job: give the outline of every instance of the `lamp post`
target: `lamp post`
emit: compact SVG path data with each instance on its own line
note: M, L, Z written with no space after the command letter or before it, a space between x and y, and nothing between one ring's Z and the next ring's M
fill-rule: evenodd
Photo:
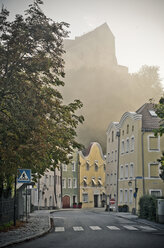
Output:
M138 190L137 183L137 179L142 179L143 177L138 176L134 178L135 184L135 191L133 195L135 199L135 207L134 214L136 214L137 200L137 194ZM131 179L128 183L129 186L132 186L132 181Z

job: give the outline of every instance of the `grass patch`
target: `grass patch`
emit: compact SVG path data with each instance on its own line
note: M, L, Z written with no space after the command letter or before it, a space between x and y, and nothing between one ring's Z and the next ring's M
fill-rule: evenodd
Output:
M6 232L10 230L14 230L18 228L23 227L25 224L26 223L22 221L18 221L17 219L16 224L16 225L15 227L13 221L11 221L2 225L0 225L0 232Z

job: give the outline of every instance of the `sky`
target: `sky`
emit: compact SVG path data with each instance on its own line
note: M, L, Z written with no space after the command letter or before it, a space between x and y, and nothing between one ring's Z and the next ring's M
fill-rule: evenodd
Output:
M41 7L46 15L56 21L63 21L70 24L70 38L73 39L77 36L80 36L92 30L106 22L111 30L115 38L116 54L118 64L123 65L128 67L130 73L138 71L142 65L159 66L160 70L160 76L164 87L164 0L44 0L44 5ZM0 8L3 4L10 12L11 19L12 17L13 19L16 13L23 14L23 12L33 0L0 0Z

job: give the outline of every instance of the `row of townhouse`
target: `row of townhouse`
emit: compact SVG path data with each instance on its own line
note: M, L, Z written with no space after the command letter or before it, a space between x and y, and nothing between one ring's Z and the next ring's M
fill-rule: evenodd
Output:
M164 184L159 176L160 172L160 165L158 161L164 149L164 137L156 136L155 138L153 130L159 127L160 118L155 114L153 103L146 103L135 112L128 112L124 113L119 122L111 122L108 127L107 132L106 177L106 194L108 199L113 198L116 200L116 206L127 204L130 211L138 212L138 205L140 197L146 194L157 196L164 196Z
M72 158L69 164L63 164L54 170L56 171L46 170L44 174L38 181L36 185L32 190L32 203L35 208L41 209L62 208L60 207L67 208L74 207L75 205L80 203L83 208L87 208L98 207L104 206L105 202L105 174L106 168L105 159L101 147L97 142L92 142L88 148L82 151L76 151L72 154Z

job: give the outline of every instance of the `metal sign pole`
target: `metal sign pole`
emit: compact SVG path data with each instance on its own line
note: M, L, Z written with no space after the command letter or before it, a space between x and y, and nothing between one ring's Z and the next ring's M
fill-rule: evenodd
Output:
M26 223L27 221L27 184L26 186Z
M16 187L17 177L15 176L14 190L14 226L16 226Z

